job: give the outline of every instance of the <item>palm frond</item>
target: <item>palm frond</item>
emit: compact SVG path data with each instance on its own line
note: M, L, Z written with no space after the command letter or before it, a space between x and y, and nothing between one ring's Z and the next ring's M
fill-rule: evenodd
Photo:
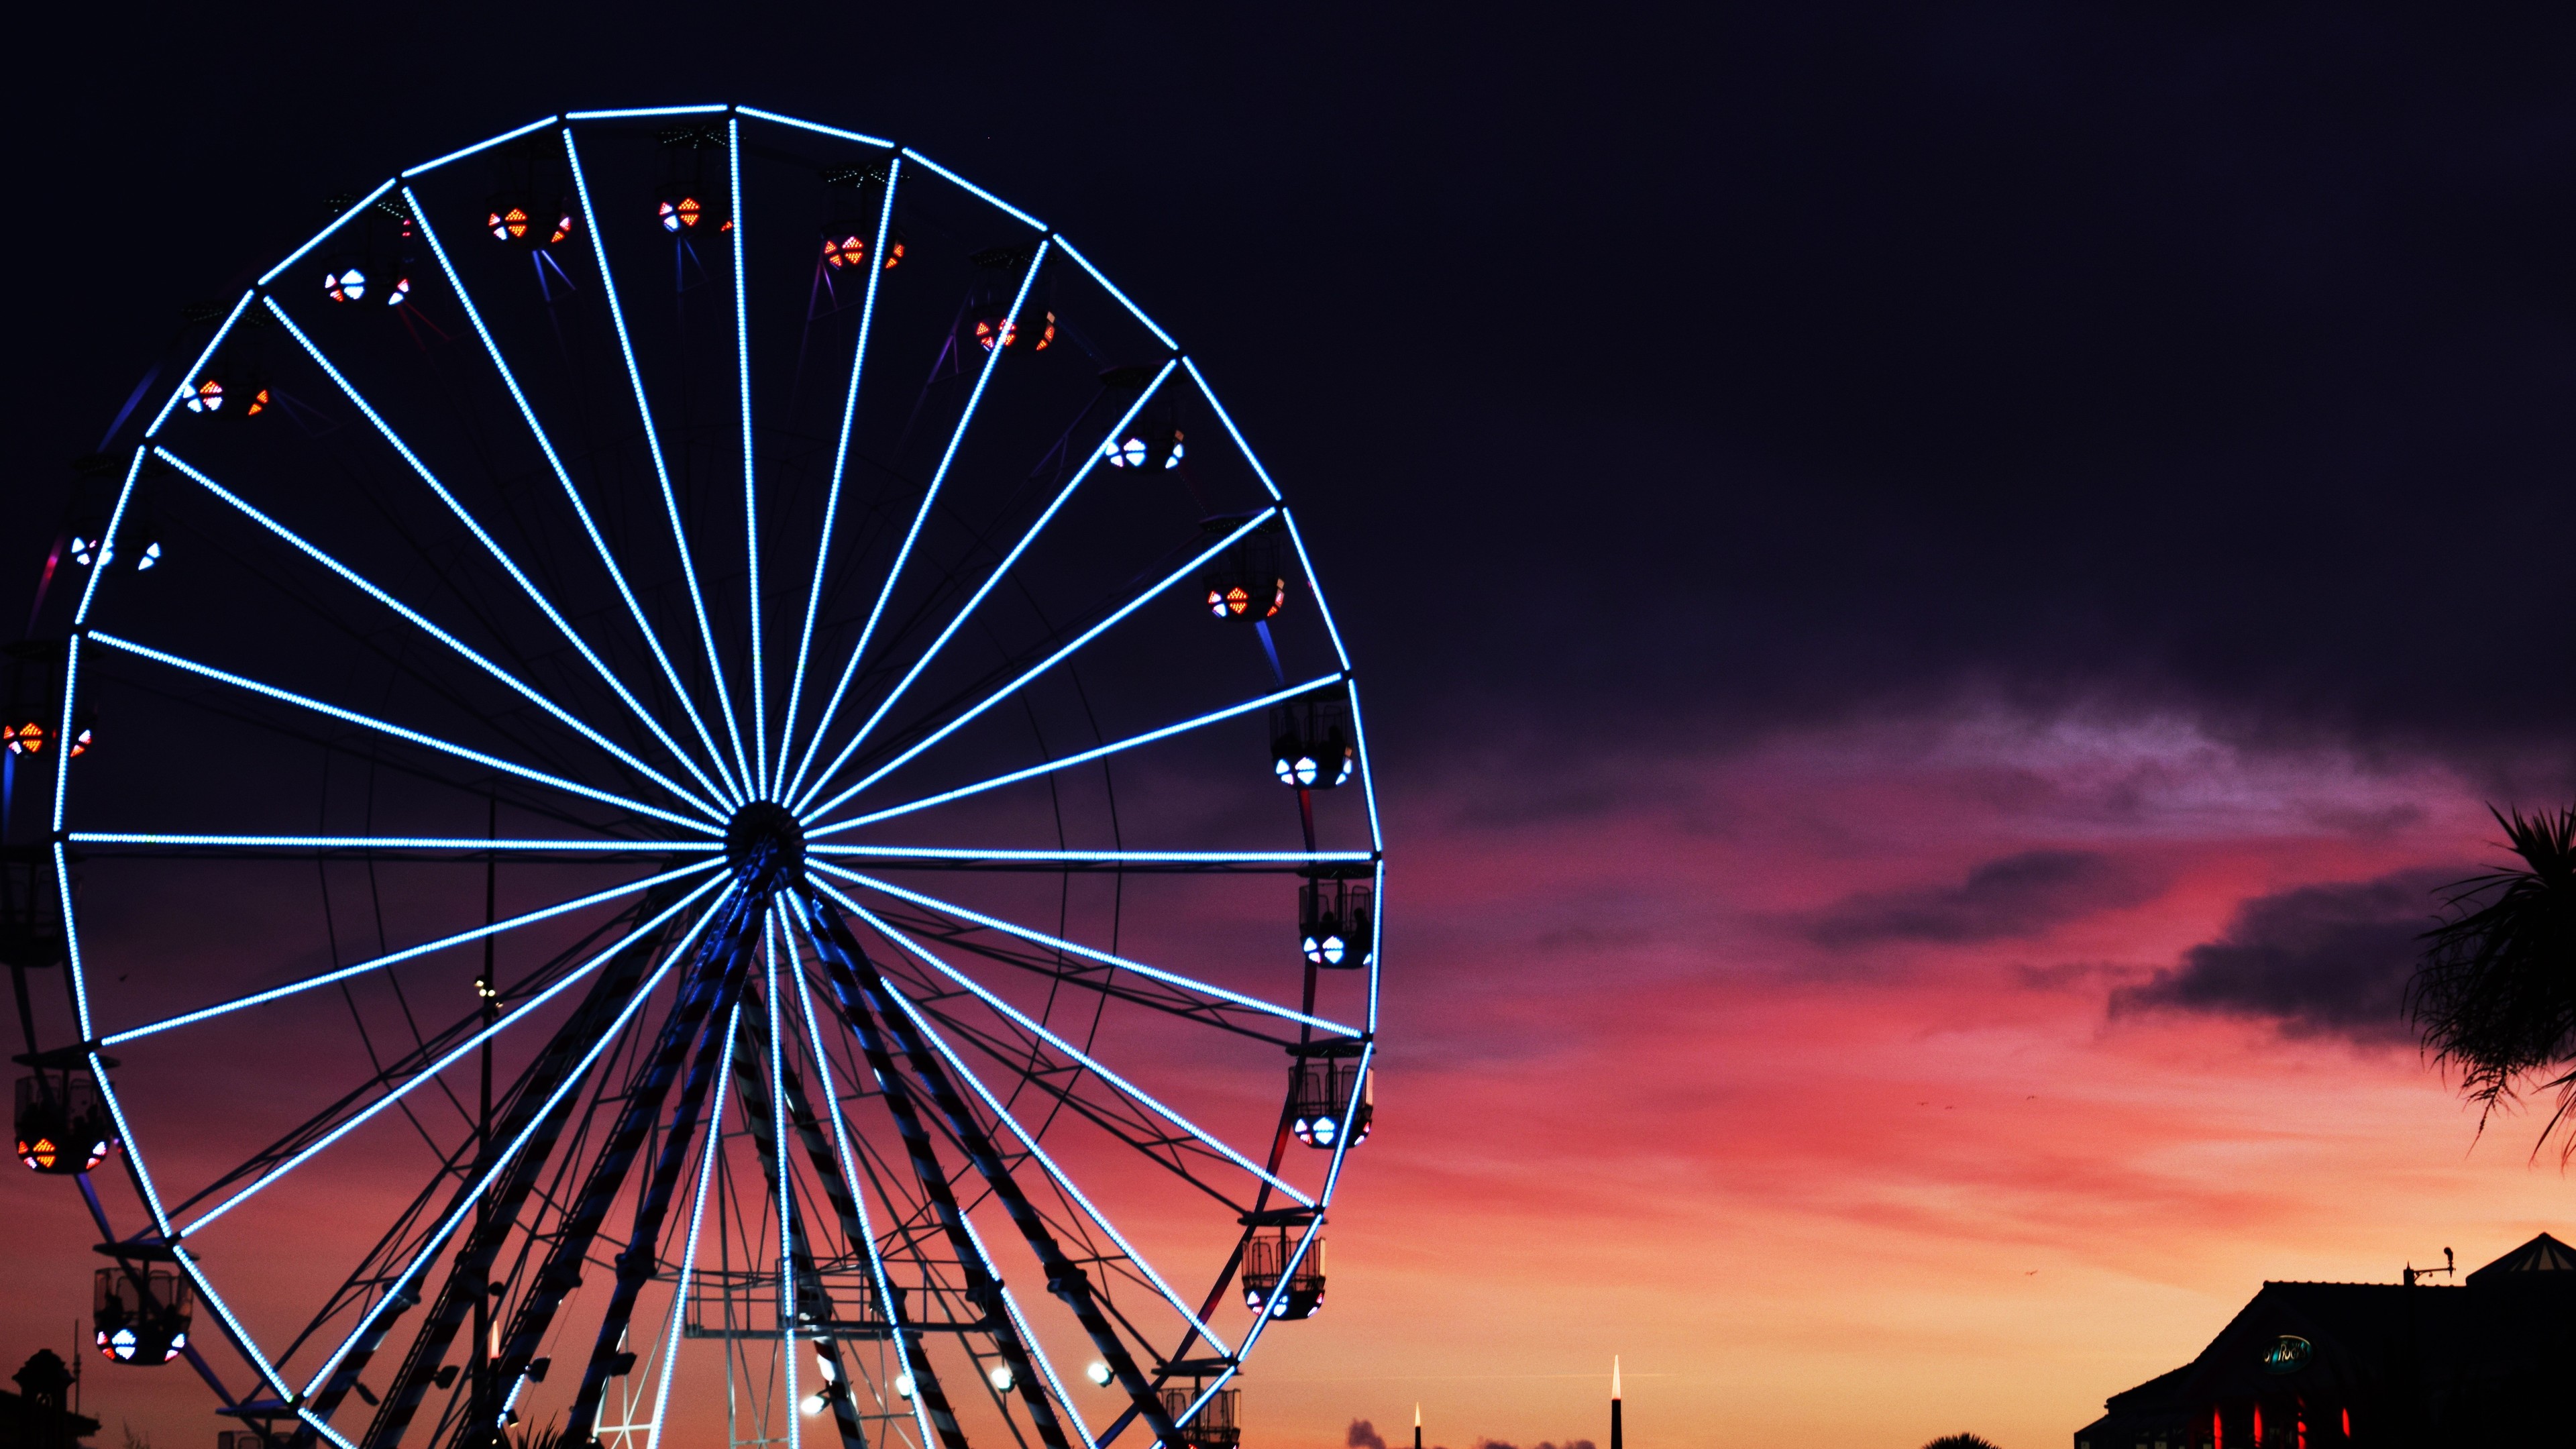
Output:
M2425 1049L2437 1062L2459 1069L2464 1093L2481 1107L2479 1131L2498 1107L2517 1100L2522 1091L2557 1089L2558 1101L2533 1150L2570 1123L2576 1101L2576 1060L2576 808L2526 817L2517 809L2508 815L2490 807L2520 865L2470 877L2444 888L2446 919L2423 936L2424 952L2408 991L2407 1006ZM2576 1132L2571 1132L2561 1156L2576 1155Z

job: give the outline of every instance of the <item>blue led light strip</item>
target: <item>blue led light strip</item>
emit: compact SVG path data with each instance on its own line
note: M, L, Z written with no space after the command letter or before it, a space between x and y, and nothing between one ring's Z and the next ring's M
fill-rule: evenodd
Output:
M866 720L823 773L815 792L840 770L1001 581L1098 465L1104 451L1094 448L1068 482L1027 529ZM1174 369L1167 362L1111 431L1108 446L1114 447ZM818 728L814 743L819 746L822 731ZM798 806L811 802L810 793Z
M1184 356L1182 362L1198 385L1201 393L1274 501L1280 500L1282 496L1277 486L1243 437L1231 416L1223 406L1192 359Z
M968 921L1071 955L1135 973L1140 976L1333 1034L1356 1039L1363 1034L1356 1028L1288 1008L1173 972L1080 944L821 861L813 861L816 868L877 891L963 921Z
M1290 687L1204 715L1057 759L892 807L825 825L807 827L807 838L811 840L857 828L1075 766L1249 713L1344 679L1338 673Z
M265 300L268 309L444 504L512 578L531 601L631 711L691 769L695 769L641 703L511 557L380 416L350 382L270 297Z
M326 1359L302 1392L308 1398L333 1376L347 1356L391 1307L406 1300L405 1290L448 1241L454 1231L561 1103L583 1081L598 1057L623 1035L628 1024L653 996L675 962L685 957L699 935L734 900L729 891L706 910L638 987L637 991L518 1134L425 1241L426 1246L397 1277L388 1283L343 1341ZM720 877L670 907L591 962L592 966L652 930L724 879Z
M394 178L388 178L367 195L351 205L319 232L257 280L257 286L269 287L279 276L354 219L359 217L397 183Z
M845 696L942 489L957 452L1007 348L1002 339L1014 335L1020 311L1048 252L1043 241L1029 264L1000 332L987 350L981 369L868 617L828 703L818 717L805 756L809 765ZM838 764L837 759L795 808L798 813L826 784ZM805 772L800 765L796 781L800 786Z
M143 434L146 441L156 436L175 408L193 392L198 378L256 296L256 290L246 289L173 392L156 414ZM93 579L104 570L93 570ZM113 529L106 542L113 543Z
M784 1088L785 1044L781 1028L777 948L779 911L773 901L760 923L765 969L771 1103L778 1262L782 1282L791 1277L796 1200L791 1187L791 1159L788 1146L788 1106ZM783 1346L787 1445L795 1449L801 1404L797 1393L797 1359L793 1328L787 1328Z
M1169 1287L1168 1283L1039 1145L1037 1139L1016 1120L902 991L886 980L884 990L934 1049L976 1092L994 1114L1028 1147L1047 1174L1111 1239L1183 1319L1222 1349L1223 1339ZM865 918L865 912L830 884L816 881L819 887Z
M1276 510L1265 510L1075 638L1009 684L945 724L821 806L808 810L801 801L797 813L808 818L828 813L940 742L947 736L1000 703L1179 582L1200 571L1210 561L1269 519ZM828 785L832 773L826 771L806 797L808 801Z
M761 570L746 295L745 216L741 179L739 119L728 119L728 159L733 211L730 234L734 261L733 290L736 329L748 586L749 630L749 671L752 708L754 761L745 768L752 793L764 796L769 779L763 620L761 601ZM793 1400L792 1354L788 1385ZM782 1232L787 1216L782 1208ZM737 735L736 754L742 749ZM728 727L733 727L728 707Z
M522 417L651 651L663 665L684 710L697 722L697 709L672 672L657 633L653 630L545 429L541 424L425 212L408 186L403 194L413 210L423 236ZM625 693L622 683L617 686L641 720L710 794L724 793L642 707ZM722 774L722 759L717 756L717 771ZM585 223L592 221L585 207Z
M693 105L574 111L566 112L563 118L567 121L580 121L723 113L731 108L724 104Z
M734 1045L739 1026L740 1006L738 1000L729 1012L713 1092L713 1101L706 1121L707 1137L691 1211L684 1250L677 1262L670 1331L657 1384L654 1411L645 1449L657 1449L666 1411L695 1270L702 1219L708 1198L713 1167L722 1143L723 1110L731 1074Z
M1099 1061L954 968L826 881L812 882L836 898L880 935L950 979L1007 1020L1089 1070L1130 1099L1201 1142L1207 1148L1303 1206L1315 1206L1314 1199L1268 1171Z
M736 106L735 111L739 115L786 125L812 132L886 149L893 149L894 143L885 139L746 106Z
M430 162L410 168L400 173L401 179L408 180L444 166L452 162L474 155L557 123L557 117L550 115L513 130L450 153Z
M269 1187L419 1087L431 1081L486 1042L491 1041L592 972L624 946L640 938L644 930L657 928L686 905L727 882L720 876L706 882L643 926L456 1046L415 1075L190 1223L182 1233L194 1234Z
M101 1046L114 1046L334 984L412 960L672 882L721 865L720 859L709 859L411 947L263 991L102 1037ZM97 838L75 834L74 841Z
M961 176L909 147L904 147L901 154L930 169L949 181L1041 232L1046 230L1045 224L1029 214L1007 203Z
M1299 530L1292 510L1282 507L1281 514L1307 583L1340 665L1347 672L1351 667L1350 660Z
M423 616L230 491L165 448L155 446L156 455L291 546L485 671L489 676L713 820L724 820L726 813L671 780Z
M880 215L872 250L866 254L868 281L838 435L812 581L795 662L788 705L781 722L779 764L782 775L786 769L807 671L813 633L837 516L861 379L869 345L880 280L887 270L884 259L902 163L900 156L889 160ZM772 795L784 799L793 787L783 781L772 781ZM818 720L816 743L820 742L821 726ZM810 764L812 749L807 749L806 760Z
M630 333L626 324L604 240L569 129L564 136L578 195L590 233L611 320L616 331L647 448L665 504L667 518L717 696L730 729L732 725L731 706L691 550L689 546ZM693 705L689 706L690 718L721 772L724 768L723 755ZM661 664L685 706L690 699L665 656ZM747 801L757 785L746 776L735 791L737 801ZM742 758L738 729L733 734L734 756Z
M627 852L666 854L710 853L722 849L716 840L674 841L575 839L536 840L475 837L417 837L258 835L74 831L67 838L81 844L183 847L408 850L480 852L484 851Z
M1369 851L1251 851L1037 850L830 844L808 844L809 855L862 857L899 862L909 860L948 860L968 862L1251 864L1282 864L1363 863L1375 858Z
M175 667L200 676L366 728L528 780L709 835L721 834L720 828L480 752L364 715L93 629L88 637L104 646Z
M1059 246L1081 266L1095 281L1122 305L1165 346L1177 352L1180 345L1092 263L1076 249L1072 243L1059 236L1057 240Z
M834 1087L830 1066L810 988L800 971L796 995L808 1035L810 1053L833 1132L835 1147L859 1226L859 1236L868 1258L869 1270L881 1304L894 1304L892 1285L877 1243L861 1183L868 1180L860 1174L841 1101ZM889 1334L896 1351L898 1371L908 1376L912 1374L911 1351L904 1334ZM910 1397L923 1445L931 1444L934 1437L918 1392ZM811 928L803 914L806 904L801 897L790 897L797 909L795 920L811 936Z

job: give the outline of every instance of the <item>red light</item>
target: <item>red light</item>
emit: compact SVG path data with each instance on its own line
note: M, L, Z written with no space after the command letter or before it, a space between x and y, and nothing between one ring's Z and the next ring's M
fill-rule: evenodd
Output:
M191 412L202 413L212 413L220 411L224 398L224 387L218 379L208 378L202 382L194 392L188 396L186 405Z
M683 196L676 201L665 201L659 204L659 219L664 230L674 233L696 227L702 215L702 206L695 198Z
M983 350L991 351L999 338L999 345L1005 348L1016 346L1024 335L1016 323L1007 318L994 319L979 319L974 325L974 336ZM1056 320L1053 312L1046 312L1042 326L1036 330L1032 352L1042 352L1050 346L1056 333Z
M496 240L507 241L522 239L527 235L529 219L526 209L513 205L505 211L491 212L486 225Z
M0 727L0 743L4 743L9 753L32 755L40 753L45 743L45 732L41 724L33 720Z
M270 391L262 387L253 395L243 413L244 417L254 417L267 410L271 401Z
M866 242L855 234L838 239L827 237L823 243L823 259L827 265L835 269L860 266L865 260Z
M92 729L88 727L82 727L75 734L70 744L69 753L70 758L77 759L86 752L93 742Z
M567 214L561 217L546 244L553 245L561 242L571 233L573 226L573 219Z

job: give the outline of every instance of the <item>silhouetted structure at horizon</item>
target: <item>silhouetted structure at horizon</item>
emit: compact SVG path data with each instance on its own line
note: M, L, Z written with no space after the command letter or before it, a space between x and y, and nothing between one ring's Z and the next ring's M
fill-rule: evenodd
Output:
M2563 1394L2569 1362L2576 1357L2576 1250L2545 1232L2451 1286L2420 1283L2421 1269L2396 1284L2268 1282L2192 1362L2106 1399L2106 1414L2073 1434L2073 1449L2363 1449L2568 1443L2575 1435Z
M1623 1399L1618 1356L1614 1355L1613 1379L1610 1406L1610 1426L1609 1449L1623 1449L1622 1403Z
M87 1449L79 1442L100 1429L99 1421L71 1411L66 1397L75 1377L62 1358L48 1349L35 1352L13 1375L20 1392L0 1391L0 1449Z

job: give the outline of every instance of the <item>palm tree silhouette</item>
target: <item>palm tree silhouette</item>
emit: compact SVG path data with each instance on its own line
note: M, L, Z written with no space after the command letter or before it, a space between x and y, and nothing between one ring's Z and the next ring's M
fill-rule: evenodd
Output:
M2434 1061L2459 1068L2465 1095L2481 1106L2480 1133L2494 1110L2527 1090L2557 1090L2557 1103L2533 1148L2535 1155L2576 1107L2576 808L2526 818L2517 810L2509 816L2490 807L2521 865L2466 878L2445 888L2448 919L2424 935L2424 953L2407 993L2407 1009ZM2576 1154L2576 1131L2568 1133L2561 1160Z
M1937 1438L1926 1444L1922 1449L1998 1449L1992 1442L1972 1433L1960 1433Z

